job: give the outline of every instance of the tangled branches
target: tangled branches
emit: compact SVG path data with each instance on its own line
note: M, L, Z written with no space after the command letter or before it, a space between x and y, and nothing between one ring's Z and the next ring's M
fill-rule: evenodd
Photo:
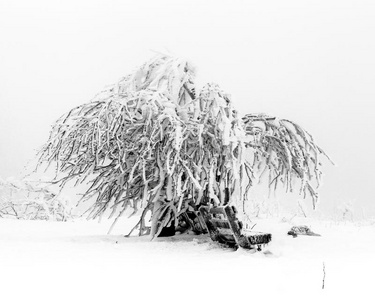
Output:
M216 84L207 84L197 96L195 92L194 82L195 70L188 61L160 55L151 60L135 71L98 95L94 100L73 109L58 120L53 127L49 139L39 153L39 164L47 163L47 167L52 163L56 164L56 177L53 182L63 187L69 181L75 180L75 184L89 182L90 186L81 201L95 197L95 203L88 212L89 218L96 218L110 211L110 216L120 217L129 207L135 212L142 210L139 228L144 228L145 211L152 210L152 221L151 236L158 236L162 229L177 221L179 216L191 206L198 205L204 201L219 205L225 202L225 191L231 195L238 193L245 178L251 183L255 167L259 168L262 163L276 176L272 181L275 186L280 179L290 186L290 176L300 177L311 194L309 179L310 165L318 165L317 155L322 151L314 145L310 136L294 123L285 120L273 121L248 115L240 121L230 99ZM243 159L246 147L254 150L254 158L251 163ZM294 126L293 132L289 126Z
M318 194L316 190L319 186L322 174L320 156L322 155L329 159L322 149L316 145L311 135L301 127L294 122L284 119L280 120L266 116L248 114L243 118L244 128L249 139L246 144L247 147L252 149L252 171L256 170L260 177L268 174L269 178L269 187L275 190L280 182L285 186L287 191L293 191L293 179L299 179L301 183L299 192L306 197L306 194L311 195L314 210L318 199Z
M0 218L10 218L30 220L46 220L65 221L73 217L71 211L68 198L55 194L47 188L31 182L11 179L3 180L0 179Z

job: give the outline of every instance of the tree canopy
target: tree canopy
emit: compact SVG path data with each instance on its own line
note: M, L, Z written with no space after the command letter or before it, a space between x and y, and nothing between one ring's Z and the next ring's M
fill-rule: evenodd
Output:
M264 115L247 114L242 119L235 109L231 97L216 84L207 84L197 94L195 84L195 69L189 61L165 55L157 55L130 74L100 93L91 101L74 108L57 120L53 126L49 138L38 154L39 165L46 164L48 168L54 162L56 169L56 176L53 182L63 187L67 182L75 180L75 184L91 182L81 201L94 198L95 202L88 212L88 218L96 218L109 212L109 217L119 217L129 209L140 213L139 230L143 233L146 213L151 210L153 217L151 236L158 236L162 228L178 222L178 217L190 207L209 202L215 205L223 205L227 196L238 204L247 200L248 189L254 184L255 174L269 177L269 187L275 189L281 184L288 190L292 190L294 178L300 181L300 193L311 196L314 207L318 197L316 190L321 176L321 166L320 157L326 155L315 143L311 135L294 122Z

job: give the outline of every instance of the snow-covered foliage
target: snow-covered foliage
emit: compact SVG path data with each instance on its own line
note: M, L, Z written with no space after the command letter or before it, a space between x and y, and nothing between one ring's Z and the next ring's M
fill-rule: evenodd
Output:
M129 208L141 212L139 225L140 233L145 232L145 216L148 211L152 212L152 236L157 236L163 228L177 222L179 216L190 207L209 202L215 205L223 204L229 199L238 203L245 201L247 192L258 173L269 172L270 184L276 186L280 180L291 190L291 177L300 178L302 182L301 191L311 193L315 206L316 194L310 183L313 177L320 179L318 155L322 152L314 143L311 137L297 125L289 121L250 115L241 120L238 115L229 96L215 84L206 84L197 96L194 83L195 69L189 61L164 55L157 55L134 72L99 94L90 102L74 108L58 120L53 127L49 139L39 153L39 163L55 163L57 172L54 182L63 186L69 181L75 180L77 184L89 181L90 185L82 200L96 198L95 203L88 212L90 218L100 217L109 211L111 216L119 217ZM252 160L245 159L245 151L251 151ZM249 184L246 189L241 188L246 180Z
M0 179L0 217L33 220L44 220L65 221L72 218L71 208L67 197L57 195L41 184L37 184L23 180L18 180L10 178L4 180Z
M297 124L289 120L270 117L263 115L254 115L248 114L243 118L244 126L247 136L252 138L245 145L251 149L251 159L252 171L258 173L258 178L267 175L269 179L269 188L276 189L280 181L286 190L292 192L295 184L294 179L300 180L300 186L299 193L306 197L307 194L311 196L314 209L318 198L318 193L314 186L319 187L322 174L320 156L322 155L329 159L322 149L316 145L311 135ZM251 186L251 181L247 187L247 191ZM246 192L245 197L249 194Z

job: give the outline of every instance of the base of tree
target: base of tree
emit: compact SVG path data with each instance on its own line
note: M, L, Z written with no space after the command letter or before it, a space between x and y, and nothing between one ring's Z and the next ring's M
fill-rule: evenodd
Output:
M234 206L225 206L213 207L201 206L199 210L206 224L209 233L212 240L224 245L235 248L241 247L247 249L256 249L260 251L262 247L270 242L272 238L271 234L267 233L248 231L242 230L242 223L236 217L237 212Z

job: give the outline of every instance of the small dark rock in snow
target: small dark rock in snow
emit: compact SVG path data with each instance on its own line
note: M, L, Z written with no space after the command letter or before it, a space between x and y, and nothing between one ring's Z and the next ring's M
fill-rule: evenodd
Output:
M319 236L321 235L316 233L315 233L311 231L311 230L308 226L304 225L299 225L301 226L294 226L288 231L288 235L292 235L294 238L298 236L299 235Z

